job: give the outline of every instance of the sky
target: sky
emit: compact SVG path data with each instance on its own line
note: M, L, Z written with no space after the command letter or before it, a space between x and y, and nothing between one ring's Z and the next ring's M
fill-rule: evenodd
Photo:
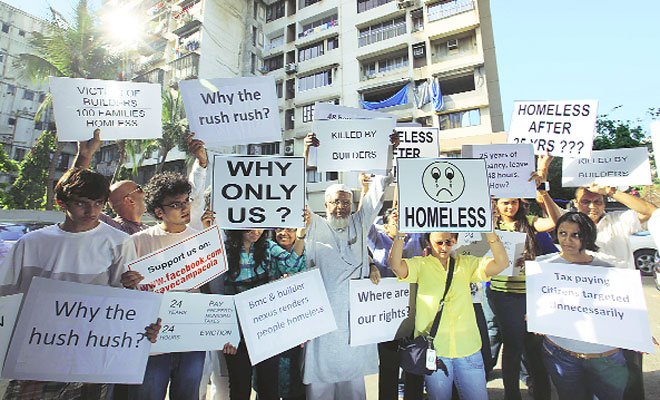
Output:
M509 125L514 100L568 100L599 99L599 114L607 114L610 118L635 121L639 119L643 128L647 131L650 120L646 110L651 107L660 107L660 46L657 41L660 37L660 1L648 0L627 3L608 0L557 0L544 2L524 0L491 0L491 4L498 70L505 125L505 130ZM48 18L48 4L66 16L71 15L77 0L1 0L38 16ZM100 0L90 0L89 4L94 8L99 8Z

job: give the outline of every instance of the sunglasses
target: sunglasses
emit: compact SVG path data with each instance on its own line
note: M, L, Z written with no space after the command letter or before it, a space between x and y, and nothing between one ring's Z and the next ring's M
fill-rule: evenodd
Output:
M455 244L453 240L447 239L448 240L440 241L435 241L436 245L440 245L439 246L444 244L445 246L450 247L454 245Z
M143 190L141 186L140 185L136 185L136 188L133 190L127 193L124 197L124 198L128 197L134 193L139 192L143 192Z

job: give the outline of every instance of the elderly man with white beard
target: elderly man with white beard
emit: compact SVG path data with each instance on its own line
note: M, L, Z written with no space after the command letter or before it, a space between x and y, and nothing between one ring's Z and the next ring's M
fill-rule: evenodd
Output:
M359 210L352 214L353 200L353 192L347 185L335 184L328 187L325 192L326 219L313 214L306 236L306 247L308 267L319 267L338 328L305 344L303 381L306 385L307 398L317 400L365 400L366 394L363 376L378 372L378 359L377 348L375 344L353 347L349 343L349 283L351 279L368 277L371 271L368 260L367 240L368 232L382 206L385 188L391 180L390 176L375 176ZM319 142L314 134L308 134L305 140L305 157L307 157L310 146L319 146ZM398 146L398 136L394 134L389 137L394 146Z

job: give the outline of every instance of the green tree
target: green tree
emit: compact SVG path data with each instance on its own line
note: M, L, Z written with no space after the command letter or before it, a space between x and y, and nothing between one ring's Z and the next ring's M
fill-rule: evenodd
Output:
M24 75L36 81L45 81L49 76L80 78L112 79L116 77L120 70L120 58L110 53L90 11L86 0L80 0L76 7L73 19L70 21L54 11L48 33L44 34L33 32L30 44L34 50L33 52L20 54L14 66L20 69ZM52 184L57 163L62 149L61 145L57 143L52 150L55 154L49 159L49 163L44 166L47 184L37 185L35 181L34 187L44 191L47 199L46 208L51 209L53 205L53 197ZM39 120L46 110L52 107L52 100L49 93L40 105L35 119ZM55 137L54 131L47 134ZM42 174L35 174L35 178Z
M5 175L9 175L18 171L18 162L17 162L9 157L4 148L4 146L0 146L0 172L4 173ZM7 192L9 184L7 183L0 183L0 207L6 208L6 204L9 197Z

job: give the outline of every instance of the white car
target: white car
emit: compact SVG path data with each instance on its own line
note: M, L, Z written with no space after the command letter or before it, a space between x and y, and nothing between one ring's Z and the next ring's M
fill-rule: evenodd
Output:
M634 257L635 267L645 276L653 276L656 263L655 258L657 250L654 240L648 231L642 231L629 236L630 242Z

